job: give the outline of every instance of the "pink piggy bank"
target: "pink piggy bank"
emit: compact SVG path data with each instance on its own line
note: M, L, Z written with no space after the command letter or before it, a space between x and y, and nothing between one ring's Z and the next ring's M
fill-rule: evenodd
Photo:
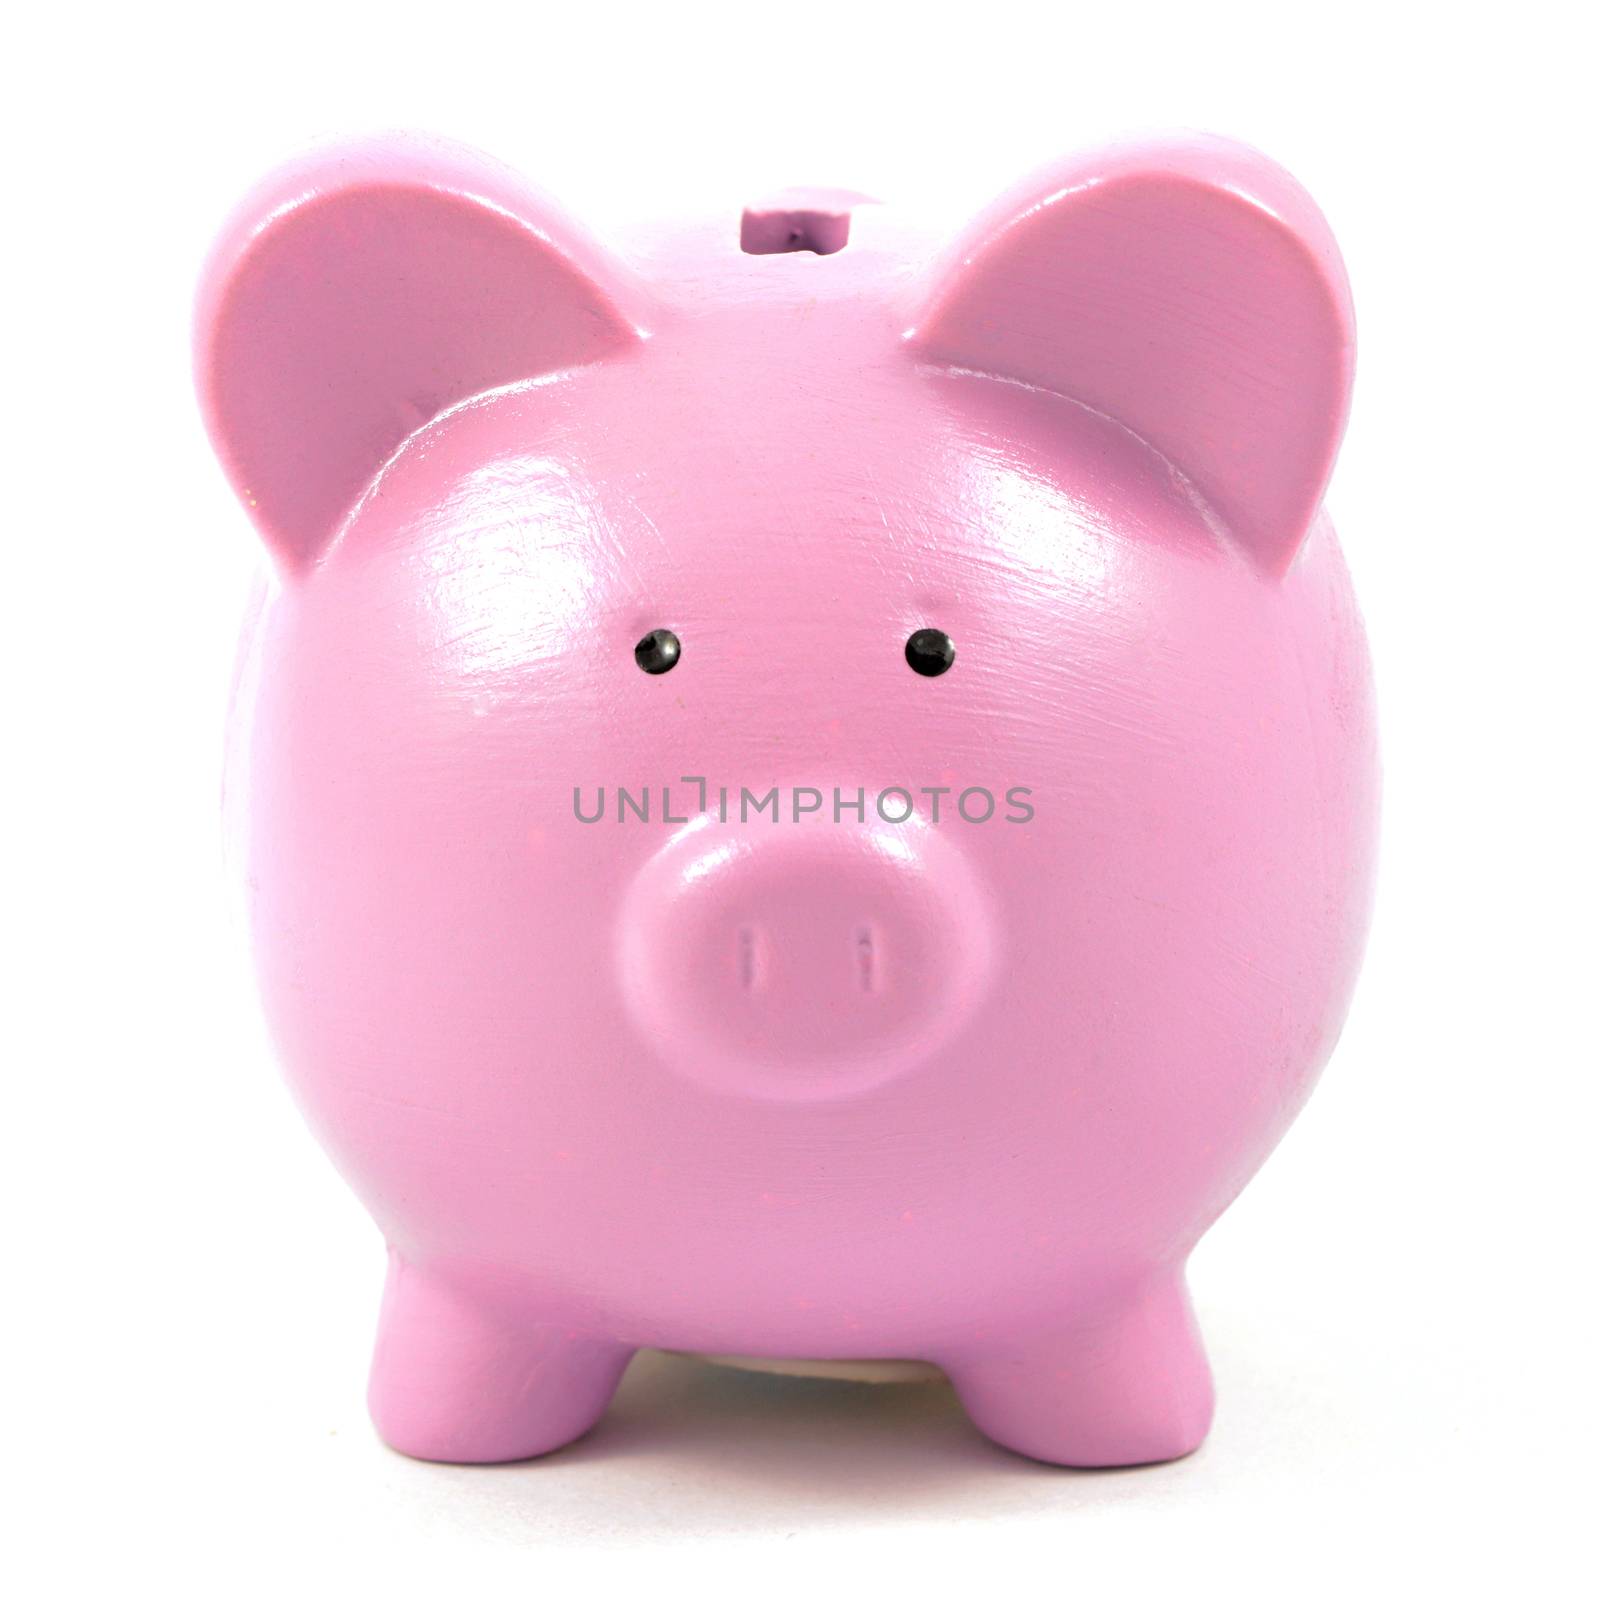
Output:
M269 1024L305 1116L385 1234L391 1256L369 1398L382 1437L413 1456L484 1463L550 1452L597 1421L634 1350L644 1346L777 1362L918 1359L944 1369L980 1429L1027 1456L1084 1467L1156 1461L1194 1450L1212 1417L1211 1379L1183 1281L1187 1254L1284 1133L1334 1043L1356 974L1369 906L1378 783L1363 629L1322 499L1347 413L1353 346L1346 281L1323 219L1286 174L1245 148L1186 136L1061 161L1013 191L940 249L857 195L800 190L709 224L607 250L511 173L454 147L393 139L322 153L269 180L226 230L205 276L198 318L199 394L215 447L272 560L241 658L228 786Z

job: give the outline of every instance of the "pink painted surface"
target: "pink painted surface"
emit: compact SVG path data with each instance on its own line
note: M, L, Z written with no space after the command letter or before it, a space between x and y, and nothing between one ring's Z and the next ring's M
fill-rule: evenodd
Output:
M238 683L228 790L270 1024L306 1118L387 1236L392 1261L370 1391L378 1429L402 1451L477 1462L544 1453L592 1425L637 1346L807 1359L913 1358L944 1366L980 1428L1017 1451L1078 1466L1157 1460L1194 1449L1210 1422L1211 1384L1182 1279L1186 1255L1287 1129L1334 1043L1356 973L1370 899L1378 784L1362 626L1321 500L1348 404L1352 320L1327 229L1299 188L1261 157L1212 140L1180 139L1082 156L1036 176L949 247L902 230L888 209L808 195L781 250L773 205L607 252L543 199L472 153L402 140L315 156L258 190L217 247L201 297L197 373L210 432L274 559ZM906 638L925 626L948 633L957 655L942 677L909 670ZM682 641L672 671L640 672L633 645L658 627ZM778 787L783 816L737 819L738 791ZM650 821L618 820L617 788L651 792ZM965 821L957 797L984 788L998 799L989 821ZM917 814L885 821L871 797L910 789ZM790 796L816 790L824 808L793 820Z

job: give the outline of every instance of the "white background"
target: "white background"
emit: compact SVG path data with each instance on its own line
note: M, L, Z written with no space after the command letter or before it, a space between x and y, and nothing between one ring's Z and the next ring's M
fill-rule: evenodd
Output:
M6 25L5 568L5 1145L8 1586L14 1594L491 1594L667 1590L1130 1594L1577 1593L1593 1585L1595 1005L1595 417L1593 41L1578 6L1167 4L563 4L298 5L28 7ZM187 300L211 230L244 186L313 134L402 124L454 134L518 164L599 231L811 181L860 188L954 224L1043 158L1133 127L1195 125L1252 141L1289 166L1323 204L1347 252L1362 334L1355 414L1330 497L1371 626L1383 717L1388 803L1379 907L1366 974L1341 1049L1300 1125L1195 1258L1194 1287L1219 1378L1219 1421L1203 1452L1174 1467L1089 1475L1034 1466L986 1446L941 1387L887 1391L757 1377L646 1356L592 1439L546 1462L503 1469L429 1468L384 1451L361 1410L381 1254L378 1237L298 1125L263 1044L220 862L216 808L223 692L254 542L205 450L187 385Z

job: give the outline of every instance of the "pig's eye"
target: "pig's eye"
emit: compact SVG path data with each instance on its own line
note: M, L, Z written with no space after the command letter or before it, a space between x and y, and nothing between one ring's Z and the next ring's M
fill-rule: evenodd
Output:
M905 644L905 659L915 673L927 677L937 677L949 670L955 660L955 647L947 634L935 628L922 628L912 633Z
M657 628L646 635L634 646L634 657L639 668L647 674L658 675L669 671L679 662L681 647L678 637L669 630Z

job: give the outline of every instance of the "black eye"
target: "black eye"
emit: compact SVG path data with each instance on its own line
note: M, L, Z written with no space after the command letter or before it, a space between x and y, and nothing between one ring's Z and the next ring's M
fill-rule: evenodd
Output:
M922 628L912 633L906 642L905 657L912 670L925 677L937 677L949 670L955 660L955 648L949 636L940 630L932 628Z
M666 629L655 629L642 638L634 648L634 657L639 668L648 674L657 675L670 671L679 661L681 650L680 641L674 633Z

